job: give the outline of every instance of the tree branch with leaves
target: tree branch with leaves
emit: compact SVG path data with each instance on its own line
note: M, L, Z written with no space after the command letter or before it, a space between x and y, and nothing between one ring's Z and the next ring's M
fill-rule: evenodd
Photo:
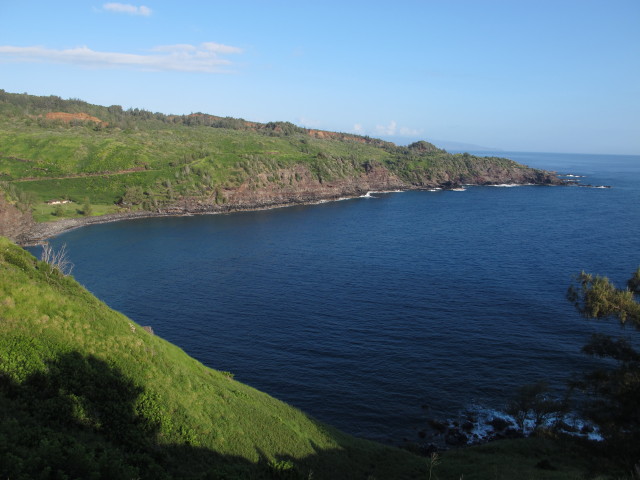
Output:
M581 350L588 355L606 360L600 368L588 373L579 381L574 384L588 395L589 399L584 406L583 411L585 415L599 426L602 433L620 452L630 455L630 460L637 462L640 456L640 353L628 338L615 338L602 334L595 334ZM624 289L616 288L606 277L596 276L582 272L570 287L567 293L568 298L582 315L588 318L616 318L623 325L632 324L636 330L640 330L640 305L638 298L640 291L640 268L638 268Z

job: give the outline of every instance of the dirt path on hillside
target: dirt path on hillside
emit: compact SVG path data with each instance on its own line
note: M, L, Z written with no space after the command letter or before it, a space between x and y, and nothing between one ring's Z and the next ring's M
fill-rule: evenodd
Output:
M47 180L62 180L72 178L84 178L89 177L108 176L119 175L138 172L143 171L152 171L147 169L144 167L136 167L131 169L121 170L113 172L109 171L103 172L86 173L82 174L72 174L63 176L55 177L26 177L14 180L11 181L17 183L21 182L25 182Z

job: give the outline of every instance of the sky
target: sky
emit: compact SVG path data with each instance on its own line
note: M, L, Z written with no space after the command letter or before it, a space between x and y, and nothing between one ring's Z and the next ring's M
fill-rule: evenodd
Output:
M171 114L206 113L262 122L288 121L304 127L361 134L406 144L422 138L449 149L480 146L508 151L640 154L640 0L394 0L290 1L274 0L105 2L90 0L0 0L0 88L8 92L76 98L100 105L118 105Z

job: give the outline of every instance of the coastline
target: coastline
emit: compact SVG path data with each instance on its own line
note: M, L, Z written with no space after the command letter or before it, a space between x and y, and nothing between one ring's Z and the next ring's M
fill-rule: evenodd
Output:
M192 209L181 207L171 207L155 211L142 210L133 212L123 212L91 217L78 217L49 222L34 223L29 230L23 233L15 240L17 244L23 247L41 245L49 239L66 232L87 226L131 220L162 217L178 217L200 215L213 215L276 209L294 206L311 205L326 203L336 201L360 198L365 195L345 195L337 198L321 198L305 201L293 201L269 204L239 205L219 206L215 208L204 208ZM406 190L394 190L395 193L418 189L410 189Z
M22 247L42 245L49 239L71 230L93 225L148 218L227 214L232 213L266 210L306 205L314 205L344 200L370 197L375 193L400 193L410 191L460 190L456 185L442 185L438 187L416 186L408 188L389 190L368 190L354 194L333 195L302 199L290 199L278 202L262 202L228 205L196 204L186 203L182 205L174 205L155 211L142 210L131 212L122 212L90 217L78 217L49 222L33 223L28 230L19 235L13 240ZM550 184L513 183L508 186L544 186ZM504 184L468 184L465 186L504 186Z

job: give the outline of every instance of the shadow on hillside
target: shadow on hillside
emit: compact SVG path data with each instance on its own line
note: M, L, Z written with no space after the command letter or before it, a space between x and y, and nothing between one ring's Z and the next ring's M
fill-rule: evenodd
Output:
M293 459L282 458L277 462L268 462L262 453L262 461L253 463L241 457L222 455L210 450L186 445L163 445L158 442L163 418L155 398L131 382L116 368L97 358L73 352L65 354L47 364L46 372L33 374L20 383L15 382L0 370L0 477L5 478L144 478L155 479L188 478L226 479L309 478L313 469L313 478L366 478L370 474L383 478L393 478L376 475L376 452L360 452L351 459L342 450L325 451L316 448L317 454L302 460L305 466L293 467ZM356 471L350 471L353 460L357 464ZM188 439L189 432L180 431L181 436Z

